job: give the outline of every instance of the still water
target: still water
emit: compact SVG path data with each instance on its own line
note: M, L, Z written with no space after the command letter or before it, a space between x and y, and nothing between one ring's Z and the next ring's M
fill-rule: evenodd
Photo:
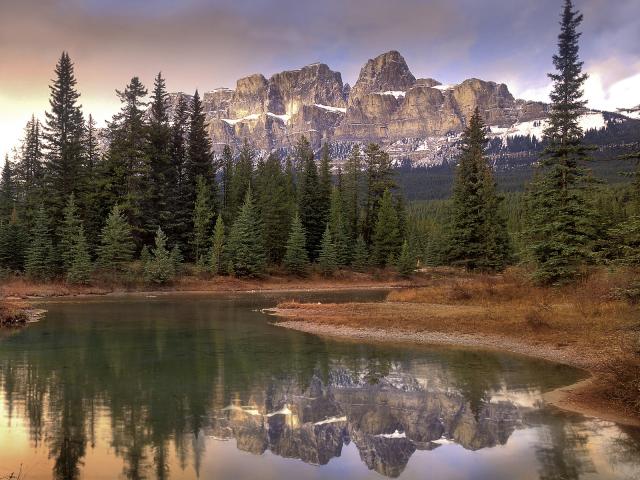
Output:
M557 411L542 404L541 393L580 379L584 374L572 368L516 356L458 349L374 345L332 340L274 327L260 309L291 298L319 301L382 298L383 292L335 294L205 295L144 296L46 302L46 319L0 339L0 480L20 471L25 479L201 478L206 479L440 478L453 479L509 479L640 478L640 431Z

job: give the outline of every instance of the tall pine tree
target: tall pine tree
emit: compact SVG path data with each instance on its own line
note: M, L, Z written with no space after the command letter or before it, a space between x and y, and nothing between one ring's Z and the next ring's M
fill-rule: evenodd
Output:
M321 193L316 163L314 160L314 154L308 141L303 135L296 145L296 151L297 163L303 165L302 177L300 181L299 190L299 210L302 223L306 233L307 245L307 250L309 257L312 261L316 259L320 248L320 244L326 223L324 219L326 208L323 204L322 191Z
M396 184L393 178L393 171L391 161L389 156L378 144L370 143L365 150L366 174L366 199L362 231L363 237L367 243L371 243L378 215L378 209L384 193L388 188L390 190L395 188Z
M398 227L398 219L391 192L387 189L384 193L378 209L378 217L375 226L373 237L373 260L378 266L383 267L396 259L400 249L402 241Z
M126 263L132 259L135 248L131 231L131 228L121 210L119 206L115 205L111 211L102 230L100 238L101 242L98 248L98 262L102 267L112 271L123 270Z
M290 230L286 246L286 250L283 263L288 273L301 276L305 275L307 271L309 263L308 255L306 249L306 237L303 225L297 212L296 212L292 221Z
M263 273L266 265L266 258L264 244L262 236L262 227L259 212L253 200L251 189L249 189L246 194L244 202L237 218L231 230L228 243L231 262L231 268L234 274L239 277L252 276L257 276Z
M528 233L531 255L536 267L535 277L540 283L549 284L565 283L576 278L585 262L589 258L594 229L587 191L590 185L588 173L580 163L589 158L590 148L583 143L583 133L578 120L586 104L583 98L583 86L587 76L582 71L583 62L579 60L579 39L581 34L577 30L584 17L573 8L572 0L565 0L561 21L561 32L558 38L558 53L552 57L556 72L549 75L553 82L549 120L544 136L548 145L540 160L540 169L530 189L529 202L530 227Z
M202 177L209 186L210 192L209 204L215 207L217 197L215 181L215 173L211 148L211 142L206 130L205 118L205 114L200 96L197 89L192 99L189 126L186 170L186 174L189 186L187 193L190 209L193 210L196 198L196 189L198 177Z
M54 276L56 272L54 254L54 250L49 222L49 218L45 209L42 205L38 210L34 219L34 225L31 231L31 241L26 253L25 271L28 276L38 279L48 279Z

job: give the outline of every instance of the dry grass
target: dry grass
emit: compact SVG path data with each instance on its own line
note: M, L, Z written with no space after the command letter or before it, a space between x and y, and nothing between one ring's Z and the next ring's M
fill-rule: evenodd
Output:
M602 394L613 399L640 417L640 351L640 317L637 306L614 293L627 290L639 273L628 270L607 271L603 269L595 271L575 285L561 288L545 288L531 284L525 272L513 268L501 275L469 274L461 271L456 277L449 273L433 272L428 283L422 287L391 291L384 303L312 304L282 303L279 307L280 312L289 319L308 320L319 323L350 327L392 329L411 332L439 332L451 334L482 334L511 339L529 345L542 345L560 349L574 359L573 363L587 367L599 377Z
M0 328L7 327L16 327L25 325L29 318L25 310L27 306L23 303L18 301L10 301L0 300Z

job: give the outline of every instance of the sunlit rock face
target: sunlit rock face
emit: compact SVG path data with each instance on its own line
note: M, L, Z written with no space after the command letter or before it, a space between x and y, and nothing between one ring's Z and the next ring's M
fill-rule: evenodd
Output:
M313 376L307 389L301 388L294 379L277 381L254 390L244 398L236 398L233 403L213 414L207 434L222 439L236 439L238 449L259 455L268 450L277 455L287 458L296 458L308 463L322 465L341 455L343 446L354 441L362 461L368 468L388 477L398 477L404 470L415 450L428 450L436 448L442 443L454 442L470 450L504 444L522 421L519 407L508 401L472 403L461 391L436 389L437 382L420 380L409 374L394 371L373 380L365 375L355 374L344 368L334 368L324 382L318 374ZM474 412L471 403L478 405ZM433 386L426 388L425 383Z

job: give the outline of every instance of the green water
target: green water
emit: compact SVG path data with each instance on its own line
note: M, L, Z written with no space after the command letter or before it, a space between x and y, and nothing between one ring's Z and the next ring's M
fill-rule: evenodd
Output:
M45 302L46 319L0 339L0 479L21 471L25 479L199 478L212 479L383 478L509 479L640 478L640 431L602 421L559 412L542 404L541 393L580 379L583 373L567 367L516 356L458 349L373 345L331 340L275 327L260 309L290 298L323 301L382 298L383 292L347 292L338 294L202 295L143 296Z

